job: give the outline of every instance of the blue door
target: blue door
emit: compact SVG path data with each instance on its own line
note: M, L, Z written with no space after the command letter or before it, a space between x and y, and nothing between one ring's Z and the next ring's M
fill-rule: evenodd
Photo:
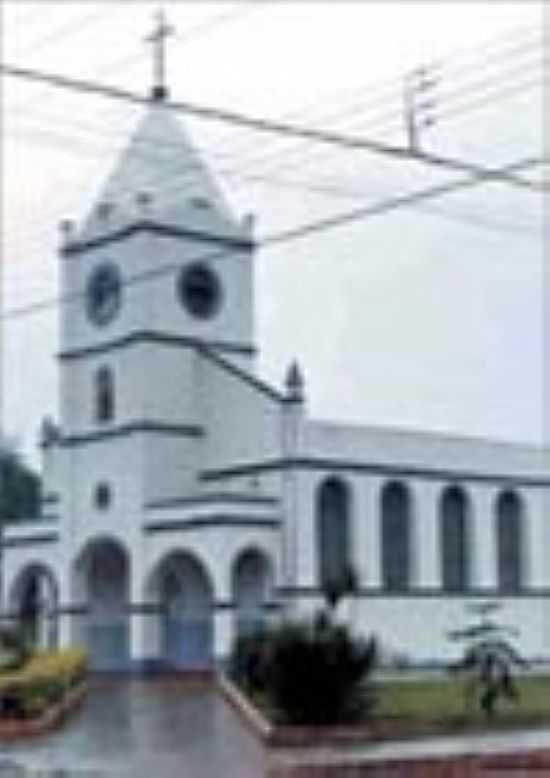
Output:
M130 661L129 638L129 628L128 619L125 614L109 614L105 616L99 617L92 613L89 617L87 628L87 644L90 668L96 671L122 671L128 669Z
M208 614L186 617L182 615L173 615L169 613L165 618L165 657L170 666L180 669L206 669L212 664L212 646L213 636L212 621Z
M204 572L196 562L188 557L180 557L172 560L165 570L162 585L162 598L163 602L162 623L163 655L168 666L179 669L195 670L208 668L212 664L213 647L212 593Z

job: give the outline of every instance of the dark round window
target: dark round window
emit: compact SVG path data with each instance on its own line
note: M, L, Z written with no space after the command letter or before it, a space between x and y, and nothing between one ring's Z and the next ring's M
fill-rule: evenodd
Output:
M97 325L104 325L110 322L116 315L119 309L121 300L121 278L117 267L109 262L98 267L89 278L86 291L86 306L89 319Z
M221 303L221 286L218 276L208 267L202 264L192 264L182 270L178 278L178 293L180 301L189 312L194 316L205 319L215 315Z
M95 507L101 510L105 510L110 507L111 501L111 491L110 486L106 483L103 482L98 484L95 490L94 499Z

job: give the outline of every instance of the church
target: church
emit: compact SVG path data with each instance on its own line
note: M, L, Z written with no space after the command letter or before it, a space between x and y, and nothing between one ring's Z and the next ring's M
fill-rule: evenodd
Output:
M541 448L468 437L324 422L308 416L308 387L298 363L293 363L277 388L258 377L253 290L255 241L252 217L237 218L165 98L165 87L157 84L134 133L84 222L60 224L60 281L59 422L45 421L41 432L43 499L41 519L6 526L3 547L4 605L11 619L31 618L35 639L42 646L85 645L96 670L205 669L227 659L234 636L279 619L309 614L323 603L323 590L353 569L357 587L340 614L363 636L375 634L390 655L413 664L439 664L455 654L447 632L468 621L469 605L500 602L499 619L520 631L516 645L528 659L550 659L550 479ZM168 182L176 173L187 182L175 199Z

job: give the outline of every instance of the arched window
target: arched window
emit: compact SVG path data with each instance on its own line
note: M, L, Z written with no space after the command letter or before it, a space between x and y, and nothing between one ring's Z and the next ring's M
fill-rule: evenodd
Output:
M469 579L469 559L467 515L468 511L467 499L462 489L452 486L445 489L440 502L440 551L442 586L445 591L463 591L468 587Z
M319 566L319 579L321 588L342 580L349 568L349 494L347 486L342 480L332 477L327 479L320 485L317 495L317 542Z
M95 378L95 414L97 422L102 423L111 421L114 417L115 406L114 383L113 373L109 367L102 367L97 370Z
M496 504L497 536L497 565L499 590L503 592L516 592L520 590L522 585L522 570L523 540L521 523L522 519L522 506L519 496L514 492L508 491L500 494Z
M405 486L398 482L391 482L384 487L381 498L381 524L382 580L384 588L390 591L399 591L407 589L410 584L411 558L410 549L411 540L410 521L410 501L409 494Z

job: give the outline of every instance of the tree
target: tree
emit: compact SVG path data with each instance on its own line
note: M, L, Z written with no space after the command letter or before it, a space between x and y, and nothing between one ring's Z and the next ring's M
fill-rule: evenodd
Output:
M519 692L514 680L514 670L519 667L524 667L528 664L519 654L510 642L509 637L515 637L519 634L516 629L496 622L488 616L500 607L499 603L490 602L471 606L471 610L477 613L478 617L477 621L463 628L448 633L449 638L454 641L465 641L466 645L461 660L449 668L451 672L466 675L465 697L467 711L475 700L488 719L495 717L498 699L506 698L515 701L519 700Z
M23 463L14 451L8 450L0 450L0 521L12 521L27 518L34 518L39 515L40 507L40 478L27 466Z

